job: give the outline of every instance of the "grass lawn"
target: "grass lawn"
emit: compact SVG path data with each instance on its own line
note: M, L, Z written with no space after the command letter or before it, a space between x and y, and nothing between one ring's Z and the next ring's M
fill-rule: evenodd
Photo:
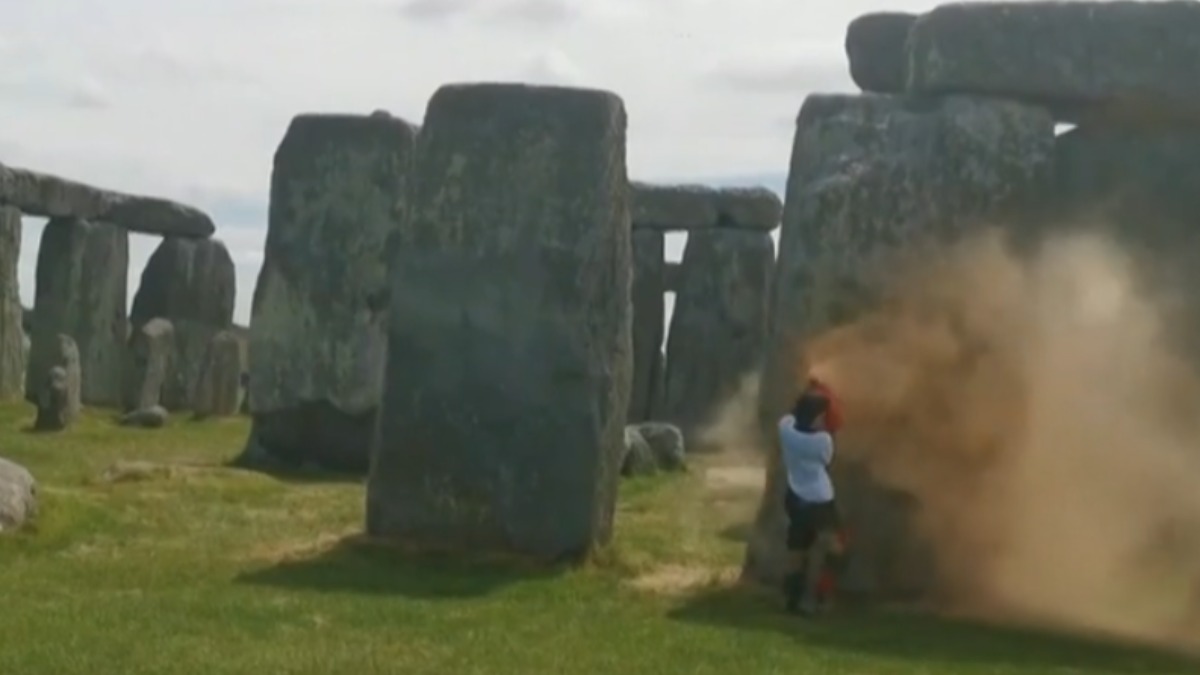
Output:
M239 450L248 428L244 419L198 423L180 420L161 431L119 429L97 412L63 435L32 435L21 430L33 420L31 407L0 405L0 455L26 465L40 481L42 515L30 531L0 538L0 674L132 674L423 673L471 674L650 673L824 674L855 673L1191 673L1200 667L1168 656L1071 639L950 622L899 611L846 611L815 623L781 615L774 597L737 589L728 581L743 555L738 534L753 509L757 483L731 471L698 465L690 474L623 483L615 544L587 568L551 572L406 556L398 551L358 542L364 495L358 481L272 476L222 467ZM152 461L155 471L124 470L120 481L103 477L114 463Z

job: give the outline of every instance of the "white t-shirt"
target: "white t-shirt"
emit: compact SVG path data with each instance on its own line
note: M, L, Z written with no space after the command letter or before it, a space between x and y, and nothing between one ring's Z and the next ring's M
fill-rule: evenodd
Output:
M794 428L795 418L790 414L785 416L779 421L778 428L783 460L790 489L802 500L815 503L828 502L834 500L834 488L828 472L828 466L833 457L834 447L832 436L827 431L803 432Z

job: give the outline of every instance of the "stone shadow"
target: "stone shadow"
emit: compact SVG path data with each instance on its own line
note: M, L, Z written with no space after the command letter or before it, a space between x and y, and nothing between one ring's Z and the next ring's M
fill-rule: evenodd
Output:
M308 591L401 596L418 599L464 599L484 596L516 583L553 579L565 571L564 567L541 566L531 562L510 559L469 557L451 552L417 551L355 535L343 539L331 548L308 558L284 560L270 567L241 574L235 579L236 583Z
M1049 672L1170 674L1200 672L1200 660L1153 649L1060 634L941 618L917 611L856 605L845 606L815 621L785 614L775 596L766 590L741 587L728 587L704 592L688 600L668 615L674 620L740 631L772 631L791 636L799 643L859 654L870 654L889 659L907 661L929 670L933 662L955 669L987 667L1018 668L1041 673Z

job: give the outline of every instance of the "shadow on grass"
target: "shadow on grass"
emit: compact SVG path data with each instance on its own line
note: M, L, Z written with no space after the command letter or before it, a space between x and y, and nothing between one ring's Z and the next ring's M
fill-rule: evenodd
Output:
M949 666L992 665L1020 668L1039 673L1060 670L1083 673L1135 673L1158 675L1200 672L1200 661L1149 649L1024 629L990 626L978 623L946 619L916 612L863 607L843 609L814 621L784 614L776 598L766 591L738 587L713 590L694 597L670 614L672 619L741 630L781 632L803 643L843 651L925 663L936 662Z
M308 558L284 561L268 568L242 574L235 580L239 583L309 591L393 595L422 599L447 599L480 597L512 584L553 578L564 570L560 567L542 567L510 560L466 560L450 553L414 552L392 545L374 542L358 536L345 538L332 548Z

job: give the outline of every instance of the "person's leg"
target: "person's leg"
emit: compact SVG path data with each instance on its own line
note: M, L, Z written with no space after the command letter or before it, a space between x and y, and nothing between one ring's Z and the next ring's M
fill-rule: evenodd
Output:
M812 534L809 520L803 503L789 490L785 499L785 508L788 518L787 543L787 564L783 584L786 609L792 612L798 611L803 590L804 574L808 547L811 542Z
M813 505L810 509L812 516L813 541L807 550L804 562L803 589L800 604L801 613L814 614L819 606L820 584L826 569L826 562L837 546L837 521L835 506L831 503Z

